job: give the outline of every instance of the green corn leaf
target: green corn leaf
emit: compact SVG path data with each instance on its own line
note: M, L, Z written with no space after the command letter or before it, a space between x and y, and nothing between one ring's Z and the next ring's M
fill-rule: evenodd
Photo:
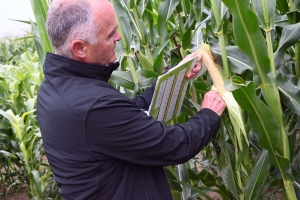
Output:
M197 91L198 92L205 92L210 90L210 86L207 82L201 81L193 81L192 83Z
M169 167L164 167L164 171L166 176L168 180L177 180L176 176L175 175L176 173L173 167L171 166L167 166ZM169 183L170 189L173 191L177 191L179 193L183 192L182 191L182 187L177 183L173 181L168 181Z
M142 69L141 71L141 75L145 77L146 78L158 78L159 75L155 72L150 70Z
M188 12L186 13L185 18L188 18L186 19L185 20L184 27L186 28L190 28L188 27L193 26L194 28L194 24L196 21L195 17L196 18L193 6L191 6L189 0L186 0L186 3L185 3L189 8L188 7Z
M192 48L192 40L193 34L192 36L192 31L194 27L192 26L190 26L183 35L182 42L182 48L186 51Z
M31 24L31 31L34 36L34 41L37 51L41 65L43 65L45 60L45 53L42 46L41 41L39 38L40 38L39 31L35 23L31 21L30 20Z
M121 43L126 54L129 54L130 52L130 48L132 36L132 32L130 26L129 27L130 22L126 13L126 9L124 9L124 5L125 7L126 5L123 0L114 0L112 1L113 7L114 7L118 25L119 25L119 29L118 29L122 37Z
M162 48L161 49L162 45L160 48L160 51L157 51L155 55L154 66L154 70L158 75L159 73L159 75L163 73L164 69L164 52L162 51L164 47Z
M246 74L248 70L249 71L252 72L253 70L253 63L251 59L240 50L238 46L228 46L230 47L226 47L227 56L229 63L230 70L238 74ZM220 48L218 47L216 48L212 48L214 54L221 56Z
M141 89L145 89L152 85L155 80L154 78L148 78L150 79L145 79L141 81L140 81L136 84L135 85L134 91L137 92L141 90Z
M289 11L288 1L286 0L276 0L276 8L282 12L284 14Z
M161 56L162 53L165 48L169 43L169 34L167 30L167 24L168 20L174 11L179 2L179 0L167 0L162 2L159 8L158 14L157 25L157 31L160 37L160 41L161 41L155 52L153 56L154 60L154 64L157 57ZM160 69L163 66L159 66ZM158 71L157 71L155 72L162 73Z
M268 31L274 28L274 25L276 0L252 0L253 5L263 28L267 31Z
M21 142L23 137L23 135L22 134L24 125L23 122L22 118L16 115L14 115L14 113L10 110L6 111L6 112L1 109L0 110L0 114L7 119L8 119L14 129L13 129L16 135Z
M132 77L131 73L122 71L114 71L111 76L110 78L110 82L111 81L125 88L129 89L134 90L135 85Z
M4 78L0 77L0 90L2 94L8 95L9 90L9 86ZM3 67L2 65L1 67Z
M204 169L202 169L200 173L196 174L193 170L188 169L189 177L191 180L200 181L206 186L212 188L210 187L216 187L220 189L217 192L221 195L223 200L227 199L229 200L230 198L229 199L230 194L229 193L224 185L220 185L216 182L216 178L208 171Z
M196 192L197 192L208 200L213 200L208 194L207 196L207 192L211 190L209 188L195 187L185 182L171 179L168 178L168 180L173 181L171 182L179 183L184 186L189 188Z
M168 20L173 13L175 9L179 2L179 0L166 0L162 2L159 9L158 16L157 26L158 34L161 36L167 35L164 33L168 30L166 29Z
M296 11L292 11L287 13L286 14L290 23L290 24L294 24L299 22L300 20L300 13L297 9Z
M259 139L259 143L261 147L269 151L270 159L271 163L275 166L279 168L282 176L284 176L283 178L293 182L293 178L290 172L291 168L290 164L288 160L280 156L277 152L277 147L279 140L279 131L276 120L274 116L270 110L256 95L256 90L255 86L253 82L245 83L241 77L235 77L233 84L238 85L245 84L237 90L233 90L233 95L241 107L248 112L249 120L251 128L254 133Z
M27 145L27 149L28 157L29 160L35 160L34 155L35 146L34 145L37 139L38 138L34 135L34 131L29 131L31 132L26 134L29 134L33 137L30 137L30 139Z
M300 181L300 171L295 169L296 168L292 167L292 173L294 174L295 180L295 182L296 180L299 185Z
M295 113L297 113L299 116L300 114L300 88L296 86L291 83L285 81L283 76L280 74L278 74L277 77L277 81L281 95L281 102Z
M48 5L46 1L47 0L29 0L31 1L31 5L35 16L37 25L39 32L41 42L44 52L54 52L54 50L50 42L46 29L46 23L45 25L46 19L46 14L48 10Z
M194 10L195 14L195 18L198 22L202 20L203 11L204 7L204 1L200 1L200 2L197 0L193 0L193 7L192 7Z
M277 70L283 66L285 60L284 57L286 50L291 46L298 42L300 38L300 33L299 35L300 29L300 23L296 23L298 24L289 25L284 27L282 31L282 34L280 40L279 45L276 52L274 54L275 62L275 66Z
M233 19L233 28L235 36L236 41L240 49L255 63L253 72L254 74L254 81L257 86L264 84L274 83L274 78L270 69L270 62L268 56L268 52L265 40L259 27L257 18L255 14L249 8L249 0L222 0L232 13Z
M236 199L238 199L238 190L237 185L235 182L234 170L232 165L230 161L230 155L228 151L228 146L226 142L225 134L221 132L219 140L219 144L221 148L221 153L219 157L219 171L220 175L226 186L227 186L234 197Z
M135 6L135 8L131 8L130 11L132 12L135 19L131 19L131 21L134 27L134 30L136 30L138 36L141 41L141 42L145 47L148 43L149 38L148 38L146 33L147 33L145 25L146 20L143 20L140 13L141 11L138 9L136 9L140 7ZM128 14L130 16L131 16L129 12Z
M26 146L24 142L24 141L21 140L19 144L19 146L21 150L23 157L23 158L25 162L26 166L25 166L28 171L29 169L29 163L28 156L28 152L26 148Z
M39 172L37 170L33 170L32 172L31 170L30 177L31 181L34 185L36 190L37 193L38 191L38 194L41 198L43 195L43 193L41 185Z
M292 84L285 81L281 74L278 74L276 78L277 79L278 87L282 101L280 101L284 104L294 112L299 114L300 108L299 88ZM252 72L253 70L252 65L253 67L253 63L236 45L231 47L227 47L228 58L230 65L232 71L238 74L246 74L247 71ZM284 28L281 42L279 48L275 54L275 57L278 62L283 62L284 52L288 47L296 42L296 40L300 38L300 35L296 33L299 26L299 33L300 31L300 24L296 25L292 25ZM213 53L220 54L221 53L217 49L213 49ZM227 91L231 91L231 89L226 87ZM291 36L287 36L287 34L290 35ZM293 30L296 29L296 31Z
M22 116L22 120L24 120L26 116L35 112L37 110L33 109L35 110L31 110L27 112L25 112Z
M233 17L233 28L236 40L239 47L254 63L253 67L254 81L257 87L260 87L264 98L276 119L277 123L280 128L280 132L279 133L281 138L279 142L279 151L285 158L289 159L289 148L288 139L284 127L282 110L278 88L276 86L275 73L271 68L271 63L269 59L269 53L266 42L260 29L256 15L249 9L250 1L248 0L222 0L227 6L232 13Z
M211 0L212 4L212 10L213 10L211 15L212 19L212 28L215 33L222 31L221 29L222 27L222 23L227 19L226 16L227 11L228 13L228 8L223 4L221 0Z
M197 48L202 45L203 41L202 28L206 28L206 24L211 18L210 14L209 16L208 16L203 20L201 22L197 22L195 26L196 27L194 32L193 33L192 42L193 46L197 47Z
M269 173L270 167L270 165L268 151L264 151L259 158L251 174L247 184L246 186L246 190L245 199L248 200L255 199L256 197L262 195L255 192L257 192L259 187L263 187L262 186L267 178Z
M139 2L134 2L134 0L131 0L130 3L130 7L129 9L125 3L122 3L123 6L127 13L127 15L129 19L133 26L132 27L139 39L143 41L144 44L146 41L145 30L142 23L140 18L138 14L139 10L137 6ZM132 12L135 18L135 20L131 14ZM135 5L135 6L132 5L136 4Z
M276 120L273 115L265 104L258 99L255 92L255 85L251 82L236 90L232 92L235 98L241 107L243 109L249 112L249 119L251 126L253 132L258 136L261 146L272 152L269 154L275 155L276 150L278 143L278 139L279 131L277 125ZM244 83L242 79L238 77L234 77L234 85Z
M186 114L187 115L191 116L195 114L194 113L192 109L191 104L188 98L184 97L184 99L182 107L181 112Z
M153 62L152 64L147 57L140 51L138 51L137 50L136 55L141 65L142 69L150 70L152 71L154 70L153 66Z
M0 150L0 154L2 154L7 157L16 158L18 158L16 156L11 153L4 150Z
M177 175L178 179L177 180L181 181L186 183L189 182L188 170L187 169L186 164L180 164L175 166L176 168ZM183 186L182 188L182 190L183 188L182 195L184 199L188 199L191 195L191 189L188 187Z
M275 17L275 27L279 27L284 28L286 26L290 25L290 22L289 24L288 19L286 15L282 15L276 14Z

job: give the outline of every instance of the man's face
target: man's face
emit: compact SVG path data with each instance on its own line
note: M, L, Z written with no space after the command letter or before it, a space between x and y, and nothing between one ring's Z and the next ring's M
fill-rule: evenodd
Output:
M94 11L95 20L98 26L100 26L100 31L97 36L97 44L93 45L87 45L87 58L86 62L96 64L107 65L108 63L112 63L116 61L116 42L121 40L121 36L117 29L118 29L118 25L116 21L114 10L110 3L108 1L104 3L102 2L99 9L99 1L94 1L96 5L91 5Z

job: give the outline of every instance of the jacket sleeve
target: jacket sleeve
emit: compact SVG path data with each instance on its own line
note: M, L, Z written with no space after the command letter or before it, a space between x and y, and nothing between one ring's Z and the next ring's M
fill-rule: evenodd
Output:
M142 112L129 100L118 95L114 95L99 99L91 109L86 120L86 132L88 144L91 152L97 160L110 159L114 158L137 164L162 166L183 163L187 161L194 156L208 143L218 130L220 126L220 117L210 109L203 109L194 116L186 123L167 126Z
M156 84L156 82L155 80L151 87L148 87L142 94L137 96L132 99L134 105L135 104L139 109L143 109L148 110L149 107L151 103L152 99Z

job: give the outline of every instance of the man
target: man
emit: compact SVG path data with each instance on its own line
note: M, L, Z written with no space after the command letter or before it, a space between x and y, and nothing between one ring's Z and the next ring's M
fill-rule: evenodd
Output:
M54 0L49 10L47 18L47 28L50 39L55 49L56 54L47 53L44 68L45 78L39 90L38 97L37 113L46 153L55 179L59 186L62 199L81 200L86 199L125 200L168 200L172 198L162 166L173 165L186 162L200 151L216 133L219 128L219 117L225 108L225 103L216 92L207 92L201 106L201 111L194 116L186 123L178 125L167 126L140 111L149 107L155 85L149 88L141 95L131 100L127 98L111 86L107 82L113 70L117 69L119 64L115 62L116 58L115 54L116 42L121 39L112 5L106 0ZM192 78L200 69L200 63L187 77Z

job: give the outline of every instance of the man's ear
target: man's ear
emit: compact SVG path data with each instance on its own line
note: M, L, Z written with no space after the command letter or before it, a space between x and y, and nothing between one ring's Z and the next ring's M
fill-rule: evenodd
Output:
M74 40L72 43L71 50L72 48L72 52L74 59L82 60L83 59L86 57L87 50L87 46L88 44L82 40Z

